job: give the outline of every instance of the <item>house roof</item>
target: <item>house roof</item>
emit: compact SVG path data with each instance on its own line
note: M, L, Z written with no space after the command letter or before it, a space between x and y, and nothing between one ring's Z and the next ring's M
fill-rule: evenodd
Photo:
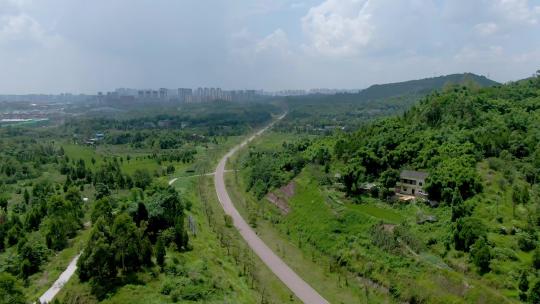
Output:
M427 178L428 174L427 172L418 171L408 170L403 170L400 174L400 178L404 179L419 180L424 180Z

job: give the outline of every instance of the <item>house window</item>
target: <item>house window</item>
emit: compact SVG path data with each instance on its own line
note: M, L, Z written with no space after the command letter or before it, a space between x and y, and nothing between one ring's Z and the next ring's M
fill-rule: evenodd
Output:
M421 182L419 182L419 186L423 186L423 183Z

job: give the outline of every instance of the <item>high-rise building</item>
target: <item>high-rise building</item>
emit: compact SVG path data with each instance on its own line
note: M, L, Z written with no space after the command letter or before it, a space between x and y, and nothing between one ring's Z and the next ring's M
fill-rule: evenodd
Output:
M188 88L179 88L178 91L178 98L180 101L181 102L191 102L193 93L192 89Z
M168 90L165 88L160 88L159 91L159 98L163 100L167 99L168 94Z

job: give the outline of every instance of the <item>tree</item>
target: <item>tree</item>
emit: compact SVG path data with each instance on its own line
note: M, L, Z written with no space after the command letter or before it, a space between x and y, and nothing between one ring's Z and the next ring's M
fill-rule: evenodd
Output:
M540 269L540 248L537 248L534 252L532 258L532 265L536 270Z
M430 174L426 181L425 189L429 195L430 199L440 201L451 202L453 198L453 189L457 188L461 195L462 199L466 199L478 193L482 190L482 185L474 167L471 163L474 163L474 159L470 160L470 156L464 155L460 157L454 157L442 160L430 173Z
M132 218L125 213L122 213L115 218L112 228L111 233L113 240L112 246L115 253L115 258L116 262L124 272L136 271L136 270L140 269L141 265L144 261L144 257L142 254L143 250L142 238L140 233L132 219Z
M174 228L175 230L175 242L177 246L178 250L182 251L183 250L188 250L188 246L189 238L187 232L184 228L184 217L182 216L178 216L175 222Z
M4 304L25 304L26 300L20 283L15 277L10 274L6 272L0 272L0 303Z
M366 169L356 160L351 160L347 165L344 171L342 178L347 194L351 195L357 193L359 190L360 183L365 179Z
M487 230L484 224L477 218L468 217L458 219L455 225L454 234L454 238L455 248L458 250L462 250L468 252L473 244L480 238L487 236Z
M8 198L5 196L0 196L0 209L4 209L7 210L8 202Z
M139 227L142 221L148 221L148 212L144 203L143 202L139 202L137 206L137 210L134 216L134 220L137 226Z
M38 206L32 206L27 212L25 218L25 228L27 231L36 230L38 229L42 219L44 216L43 212L42 214L42 210L43 209Z
M4 252L6 234L7 226L6 224L7 220L7 216L6 211L0 208L0 252Z
M114 250L111 244L112 240L110 229L104 219L100 217L93 225L88 241L78 261L78 274L81 281L85 282L95 277L98 281L107 281L113 279L117 273L114 254Z
M28 239L24 239L20 240L17 246L17 252L19 257L20 263L20 272L22 277L26 279L29 276L38 271L42 263L46 260L47 256L47 249L40 238L36 235L30 235Z
M133 180L134 186L144 189L145 189L150 185L152 181L152 177L147 169L136 169L133 175Z
M463 203L463 199L460 192L458 188L454 188L454 191L452 195L452 199L451 203L453 207L454 206L459 205Z
M383 171L380 177L381 186L385 188L390 188L394 187L399 180L399 171L394 169L390 169Z
M454 222L460 218L464 217L469 215L470 213L468 209L462 199L461 194L457 188L455 188L452 197L452 203L451 201L452 209L452 222Z
M525 302L527 299L527 294L529 287L529 282L527 277L527 273L526 271L522 271L519 280L518 287L520 291L519 296L521 301Z
M95 186L96 193L95 196L96 200L98 200L105 197L110 196L111 193L108 186L106 184L102 183L97 183Z
M83 179L86 175L86 169L85 162L83 159L79 159L78 163L77 164L76 173L76 177L79 179Z
M164 244L162 237L158 237L158 239L156 245L155 253L156 257L156 261L159 266L162 267L164 266L166 252Z
M522 250L526 252L530 252L532 250L536 248L537 242L537 237L535 233L533 232L520 232L517 237L518 241L518 247Z
M526 204L529 202L530 198L529 192L528 185L524 183L518 184L520 183L515 183L512 189L512 199L514 204Z
M472 247L471 252L470 252L473 263L478 267L478 271L480 274L484 274L490 271L490 267L491 253L490 248L486 241L484 237L482 237L477 240Z
M65 194L65 200L66 200L72 203L74 206L79 207L82 203L82 196L80 190L76 187L69 187Z
M159 232L175 225L178 217L182 218L184 205L178 192L174 188L169 187L161 189L158 189L154 195L147 200L146 206L148 213L148 232L153 240L154 242Z
M44 234L47 246L50 249L56 250L60 250L66 247L68 239L68 232L66 231L65 220L57 216L49 218L44 222Z
M111 203L110 198L103 198L96 201L91 212L91 220L94 224L101 217L103 217L105 221L111 222L113 217L112 212L112 207Z
M30 195L27 188L24 189L24 193L23 195L25 204L29 204L30 200Z
M537 281L533 286L529 292L529 294L528 298L530 303L539 304L540 302L540 281Z

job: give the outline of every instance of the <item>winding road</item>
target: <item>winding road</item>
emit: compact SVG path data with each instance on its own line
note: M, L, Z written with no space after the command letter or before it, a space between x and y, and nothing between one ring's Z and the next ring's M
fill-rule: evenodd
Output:
M325 304L330 303L325 299L295 272L264 243L242 217L232 202L226 188L224 178L225 168L228 158L235 154L241 148L270 128L278 121L285 117L286 112L276 120L240 144L230 150L220 161L216 169L214 176L215 187L218 198L226 214L231 216L235 226L241 235L250 247L279 279L303 302L307 304Z

